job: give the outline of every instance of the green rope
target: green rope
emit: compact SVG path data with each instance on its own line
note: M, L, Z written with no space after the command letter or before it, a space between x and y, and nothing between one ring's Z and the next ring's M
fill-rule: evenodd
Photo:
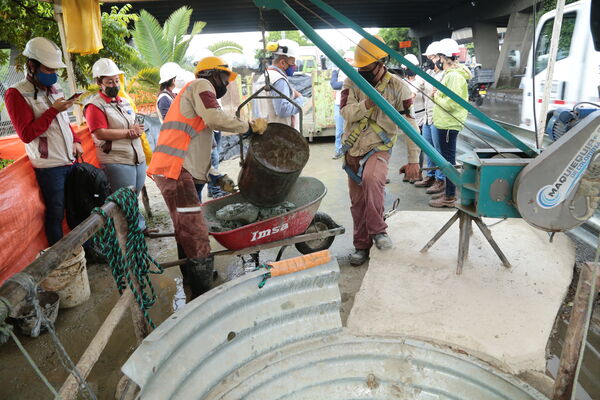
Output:
M269 272L268 271L269 270L273 267L272 266L268 264L260 264L256 270L262 269L266 269L267 271L265 274L263 274L263 278L259 284L257 288L262 289L266 283L269 278L271 278L271 273Z
M156 301L156 295L149 274L161 274L163 269L157 261L149 254L144 235L139 226L139 212L137 195L131 190L127 188L122 188L108 197L107 201L112 201L120 208L126 219L128 226L128 231L126 239L126 251L124 256L121 250L117 237L113 219L109 217L101 208L96 208L92 211L106 218L106 225L94 235L93 243L107 259L120 294L121 295L128 285L151 328L156 328L150 317L148 311ZM133 275L139 284L139 290L135 289ZM151 265L156 266L157 270L150 270Z

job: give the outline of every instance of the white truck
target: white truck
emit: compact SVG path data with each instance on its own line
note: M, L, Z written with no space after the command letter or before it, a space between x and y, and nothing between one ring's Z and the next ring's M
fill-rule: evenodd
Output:
M549 104L549 113L559 107L571 108L580 102L599 102L600 90L600 0L582 0L565 6L556 62L553 77L551 93ZM545 14L540 18L535 35L535 54L531 49L525 75L522 79L521 84L523 91L521 118L520 126L530 130L535 130L535 122L533 109L535 103L537 121L539 117L546 76L550 49L550 41L556 12L552 11ZM533 88L535 76L535 94Z

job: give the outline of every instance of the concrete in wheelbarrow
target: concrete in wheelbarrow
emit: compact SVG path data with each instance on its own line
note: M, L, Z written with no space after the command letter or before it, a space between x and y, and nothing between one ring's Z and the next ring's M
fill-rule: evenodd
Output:
M548 234L531 227L520 219L506 220L490 228L495 239L512 264L512 269L505 269L477 227L473 226L469 256L461 275L455 275L459 229L457 222L425 255L419 251L452 215L450 213L402 211L388 219L388 231L394 242L394 248L386 251L372 250L369 268L357 295L348 320L348 327L352 333L362 335L414 337L444 344L460 349L511 373L517 374L526 371L545 371L546 346L558 311L571 281L575 257L574 246L564 234L557 234L550 244ZM491 223L499 220L483 220Z

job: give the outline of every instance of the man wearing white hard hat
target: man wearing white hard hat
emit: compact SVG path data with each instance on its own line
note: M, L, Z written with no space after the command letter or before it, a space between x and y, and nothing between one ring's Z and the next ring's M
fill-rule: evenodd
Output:
M37 37L30 40L26 45L23 55L27 57L26 70L26 78L8 89L5 95L5 102L7 110L17 134L25 144L26 152L34 168L46 207L45 222L45 231L50 246L63 237L62 225L65 211L65 184L67 176L75 159L84 153L79 139L71 127L67 111L73 104L76 97L65 100L62 90L56 83L58 79L57 70L66 67L62 59L62 52L56 44L45 38Z
M333 159L338 159L343 157L342 148L342 143L341 139L343 134L344 126L344 120L340 112L341 91L343 87L343 84L347 77L344 72L338 69L333 70L330 82L331 87L335 90L334 117L336 126L335 147L335 151ZM345 52L343 57L346 62L351 63L354 61L354 54L350 51Z
M177 63L169 62L163 65L160 69L160 89L156 104L157 113L160 121L162 123L176 95L174 91L176 85L175 82L177 78L181 73L182 69Z
M424 118L422 129L423 138L428 141L437 151L441 153L438 131L433 122L433 110L434 104L432 100L434 89L432 85L425 83ZM427 161L427 170L423 179L415 183L416 187L426 188L426 193L431 195L443 192L445 187L445 176L441 170L435 169L436 165L428 156ZM435 64L438 59L437 50L440 42L436 41L431 43L423 54L426 58L424 65L426 72L436 80L441 81L444 71Z
M267 67L267 71L271 85L280 92L292 99L300 106L304 104L305 98L296 90L290 84L288 77L293 76L296 69L296 58L299 52L299 46L296 42L287 39L283 39L274 44L269 44L268 48L271 52L273 56L272 66ZM286 99L282 98L277 98L273 99L259 99L260 116L267 119L270 122L277 122L285 124L299 130L299 109L292 103ZM266 94L270 96L280 96L276 91L267 91Z
M96 147L97 158L107 175L112 193L123 187L133 186L138 194L144 186L146 173L146 160L140 137L144 131L144 126L136 121L136 115L130 102L126 98L119 96L120 88L120 77L123 73L112 60L104 57L95 62L92 68L92 74L100 89L96 94L87 99L84 109L85 117ZM146 229L145 221L140 213L140 229Z

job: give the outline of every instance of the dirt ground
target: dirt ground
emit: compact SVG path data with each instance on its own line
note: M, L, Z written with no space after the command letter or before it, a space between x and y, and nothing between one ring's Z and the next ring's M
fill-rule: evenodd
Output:
M334 145L331 140L318 140L310 145L311 156L303 175L316 177L325 183L328 190L319 210L327 213L339 224L346 227L346 234L336 238L331 248L333 255L337 257L341 269L340 288L342 299L341 319L345 324L356 294L368 267L368 263L358 268L349 266L348 256L352 250L352 226L345 174L341 168L341 160L333 160ZM58 334L66 349L74 360L78 359L117 300L118 294L108 266L100 264L88 265L88 271L92 293L90 300L78 307L60 311L56 325ZM114 399L115 388L120 377L120 367L136 347L130 316L126 315L119 325L88 379L90 385L98 395L98 399ZM48 399L52 397L28 364L14 343L10 342L0 347L0 399ZM391 182L386 188L386 208L390 208L396 198L400 198L400 208L404 210L432 210L427 205L428 196L422 190L402 181L397 171L406 159L403 143L399 141L390 161L389 176ZM181 277L178 268L170 268L161 275L153 275L153 282L159 298L150 313L157 326L175 310L186 303L181 286ZM67 375L55 354L55 349L47 333L36 339L20 337L28 351L55 388L60 388ZM147 184L153 216L149 223L163 231L172 231L172 225L162 198L154 183L148 180ZM160 263L176 259L175 241L171 238L147 239L150 252ZM219 284L240 265L240 258L233 256L225 256L216 258L216 267L219 272ZM239 169L238 159L224 162L220 170L235 178ZM276 255L276 250L261 252L261 261L273 260ZM291 257L300 254L292 247L285 250L284 257ZM389 232L393 240L395 232ZM214 250L220 248L215 242ZM430 239L423 237L423 243Z

